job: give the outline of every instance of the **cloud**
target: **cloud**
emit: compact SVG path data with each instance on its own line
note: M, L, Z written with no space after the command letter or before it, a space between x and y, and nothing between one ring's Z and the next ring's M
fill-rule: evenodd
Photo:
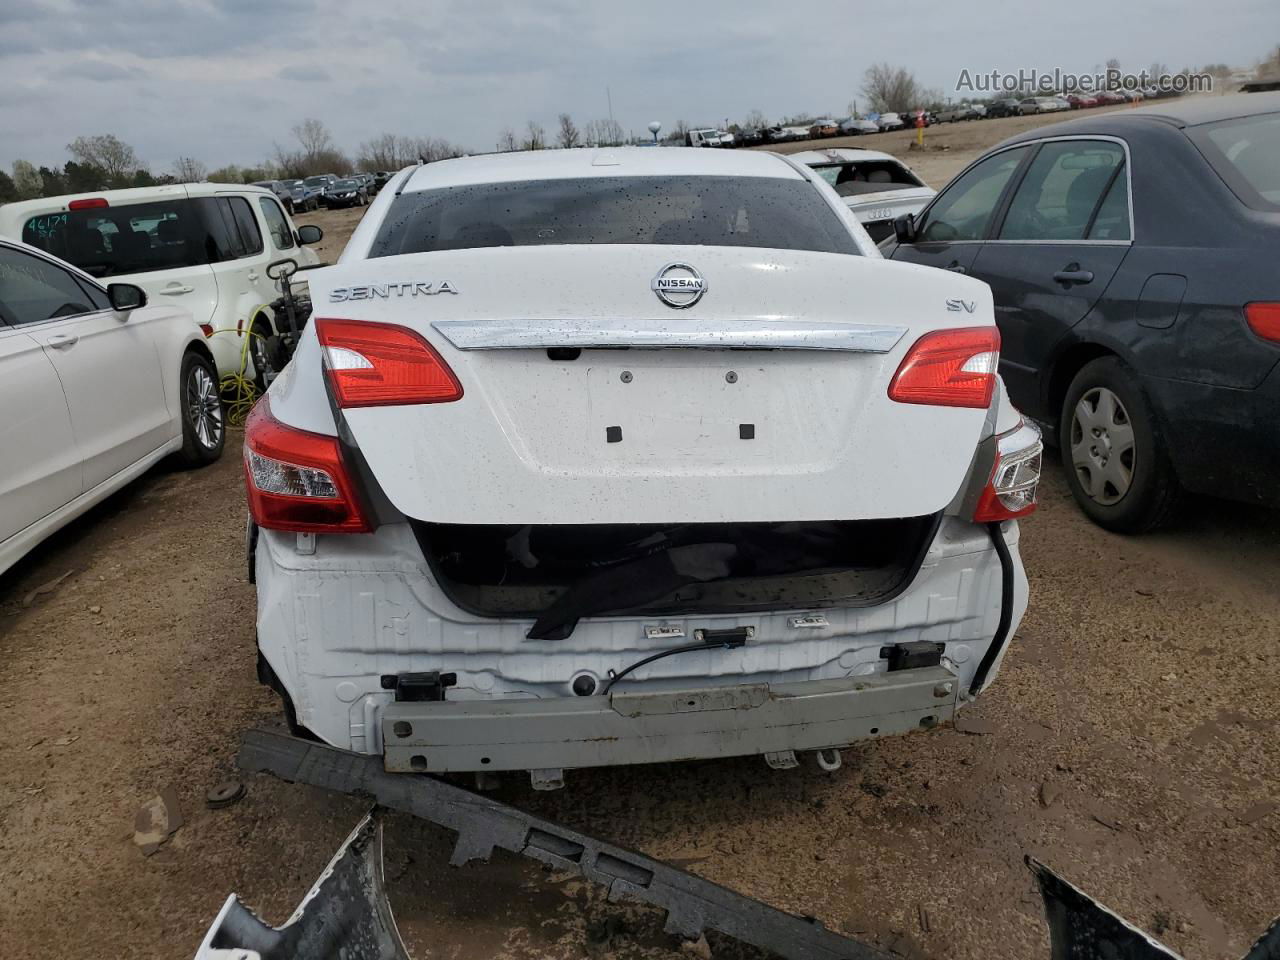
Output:
M304 66L287 66L279 70L276 75L281 80L309 83L321 83L331 79L330 73L323 68Z
M624 129L641 135L650 120L719 125L759 108L771 120L799 112L841 114L860 92L865 67L880 60L909 67L924 85L950 93L961 70L1090 69L1114 56L1131 68L1159 59L1176 68L1217 60L1244 67L1265 54L1276 24L1275 0L1219 0L1214 4L1182 4L1173 18L1161 0L1130 0L1126 20L1112 17L1114 0L1078 0L1050 31L1036 18L1007 17L1000 0L943 5L921 0L871 7L842 0L812 0L803 13L770 0L484 0L378 0L368 9L340 0L0 0L0 168L20 156L46 165L65 161L64 145L80 134L113 132L159 170L186 154L213 166L262 161L279 144L292 147L291 126L309 115L321 119L347 151L381 133L443 137L476 151L491 149L504 126L520 131L530 118L551 130L562 110L583 124L613 114Z
M108 82L122 80L140 79L146 76L146 71L138 67L126 67L104 60L78 60L59 68L55 73L61 78L80 78L101 82Z

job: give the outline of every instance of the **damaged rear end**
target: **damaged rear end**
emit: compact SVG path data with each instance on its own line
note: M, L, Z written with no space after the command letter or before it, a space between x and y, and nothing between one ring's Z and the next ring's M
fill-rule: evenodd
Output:
M608 242L438 249L346 262L311 279L317 315L291 366L257 410L246 439L264 677L284 693L299 724L339 747L384 754L389 770L534 770L540 785L556 786L564 768L758 753L785 767L799 750L834 750L857 739L938 725L989 680L1026 600L1013 520L1032 507L1040 442L1005 401L994 369L999 346L987 287L963 278L839 250Z

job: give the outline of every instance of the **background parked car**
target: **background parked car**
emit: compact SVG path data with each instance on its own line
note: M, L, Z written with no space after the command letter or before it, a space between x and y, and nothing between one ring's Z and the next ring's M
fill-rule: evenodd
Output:
M839 130L842 135L855 135L870 134L879 132L879 125L874 121L864 118L849 117L839 122Z
M997 118L1018 115L1020 112L1020 101L1012 98L1006 98L993 101L986 106L986 116L990 118Z
M811 138L823 138L836 136L839 132L839 127L834 121L828 120L820 120L814 122L810 127L809 134Z
M1026 115L1055 112L1066 108L1065 102L1050 96L1025 97L1019 104L1019 114Z
M889 154L871 150L845 148L802 152L790 155L790 159L810 166L830 184L854 213L873 240L878 242L893 234L895 218L920 211L935 194L910 168Z
M255 309L279 296L274 282L267 275L267 264L287 256L306 266L319 263L273 194L256 186L202 183L105 191L32 200L0 205L0 236L18 239L71 263L103 281L136 283L154 303L169 303L185 308L204 332L221 376L241 370L245 341Z
M905 125L903 120L898 113L891 112L880 114L877 120L878 128L881 132L902 129Z
M222 454L225 432L213 356L187 310L168 302L149 306L143 289L128 283L99 284L93 277L29 245L0 239L0 410L4 411L3 454L0 458L0 574L10 567L34 545L172 453L192 467L210 463Z
M264 188L270 190L277 198L288 209L291 203L291 192L285 182L280 180L266 180L254 182L250 185Z
M319 193L312 187L307 185L305 181L300 179L281 181L288 187L290 200L285 206L289 213L314 211L320 206Z
M351 177L336 180L329 185L322 202L326 208L333 209L368 205L369 199L363 179Z
M915 221L901 221L899 241L884 248L891 257L968 273L991 285L1002 335L1001 371L1013 401L1059 440L1071 490L1086 513L1102 526L1127 533L1150 529L1167 518L1180 489L1280 506L1280 288L1274 262L1280 243L1280 92L1166 101L1157 106L1087 116L1027 132L998 147L959 175Z
M323 174L305 178L304 184L316 191L316 197L319 204L323 206L325 196L333 182L338 179L336 175L330 174Z
M979 113L976 105L968 103L962 103L950 106L936 113L936 118L938 123L977 119L981 116L985 116L985 108Z
M1081 109L1093 107L1099 105L1099 101L1097 97L1087 94L1069 93L1062 98L1067 102L1071 109Z

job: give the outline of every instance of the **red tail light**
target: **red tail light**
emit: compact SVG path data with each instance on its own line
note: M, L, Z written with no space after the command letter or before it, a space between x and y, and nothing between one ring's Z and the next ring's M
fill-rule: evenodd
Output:
M263 528L292 532L365 533L371 530L343 461L337 439L284 425L271 416L268 398L264 397L252 410L245 424L244 458L249 507L254 521Z
M897 402L961 407L984 408L989 406L996 382L1000 337L998 329L994 325L935 331L921 336L904 357L889 387L888 396Z
M1264 339L1275 342L1280 342L1280 302L1256 302L1245 305L1245 313L1247 322L1253 332Z
M99 197L97 198L88 198L71 201L68 205L68 210L75 210L97 208L104 208L110 206L106 198Z
M348 320L320 318L315 321L319 341L324 350L326 369L340 408L434 403L456 401L463 395L462 386L445 361L427 341L414 331L400 325Z
M1036 509L1036 494L1041 472L1043 446L1038 428L1023 421L1015 428L997 438L997 453L990 477L975 509L974 518L975 522L998 522L1026 516Z

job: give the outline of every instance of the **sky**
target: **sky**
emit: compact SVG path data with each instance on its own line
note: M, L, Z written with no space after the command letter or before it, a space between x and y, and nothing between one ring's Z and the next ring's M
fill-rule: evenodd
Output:
M569 112L580 126L612 112L625 131L641 135L650 121L722 126L758 108L771 120L798 113L846 115L849 102L861 99L862 74L873 61L905 66L925 85L952 94L961 71L1091 70L1113 57L1136 71L1157 60L1175 68L1217 62L1249 67L1280 43L1280 3L1275 0L1124 0L1076 0L1035 8L1000 0L782 3L751 0L527 0L3 0L0 11L0 167L18 158L56 166L70 159L64 146L77 136L111 132L131 145L154 173L168 172L179 156L194 156L210 167L261 162L276 144L293 147L290 129L304 117L320 118L348 154L380 132L445 138L473 151L492 150L504 126L520 132L531 118L553 132L559 112Z

